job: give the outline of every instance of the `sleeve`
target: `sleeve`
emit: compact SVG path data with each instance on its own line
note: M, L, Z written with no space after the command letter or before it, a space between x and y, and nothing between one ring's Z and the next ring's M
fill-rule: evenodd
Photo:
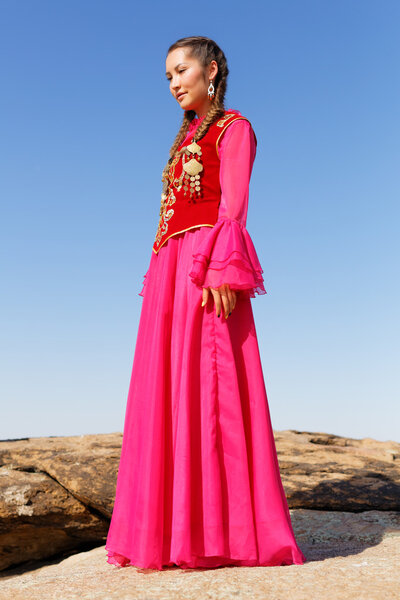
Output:
M226 283L233 289L240 292L244 296L254 298L256 293L260 295L267 293L264 286L261 268L254 245L246 228L250 178L256 153L256 141L254 132L248 120L240 119L232 123L225 131L219 147L221 198L217 222L202 241L193 257L192 267L189 276L197 287L210 287L217 288Z

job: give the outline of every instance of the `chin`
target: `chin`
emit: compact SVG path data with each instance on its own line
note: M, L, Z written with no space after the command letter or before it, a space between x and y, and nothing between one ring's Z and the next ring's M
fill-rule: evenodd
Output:
M187 98L187 94L181 103L178 103L187 110L194 110L192 107L193 102L189 99Z

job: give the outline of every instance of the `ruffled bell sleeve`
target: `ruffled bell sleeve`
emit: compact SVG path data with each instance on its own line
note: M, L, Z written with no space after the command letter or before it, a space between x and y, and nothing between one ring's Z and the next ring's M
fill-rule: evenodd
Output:
M256 293L260 295L267 293L264 286L261 266L254 246L246 227L250 179L256 152L256 142L254 132L248 120L240 119L232 123L225 132L219 146L221 199L217 222L202 241L193 257L193 261L189 276L197 287L208 287L217 288L224 284L229 284L230 288L241 292L242 296L255 297Z

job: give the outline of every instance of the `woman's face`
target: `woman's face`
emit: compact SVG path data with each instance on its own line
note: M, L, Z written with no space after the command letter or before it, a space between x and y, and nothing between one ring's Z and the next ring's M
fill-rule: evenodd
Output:
M214 78L218 70L216 61L212 61L207 70L205 71L196 58L190 57L184 48L177 48L169 53L166 60L166 74L169 84L171 93L177 100L183 110L193 110L197 113L206 113L211 102L207 92L209 84L209 80Z

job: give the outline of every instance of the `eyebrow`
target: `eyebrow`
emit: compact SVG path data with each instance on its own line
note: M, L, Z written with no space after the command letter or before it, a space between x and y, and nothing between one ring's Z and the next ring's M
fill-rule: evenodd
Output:
M175 66L175 70L181 65L185 64L189 64L187 63L179 63ZM167 76L169 73L169 71L167 71L166 74Z

